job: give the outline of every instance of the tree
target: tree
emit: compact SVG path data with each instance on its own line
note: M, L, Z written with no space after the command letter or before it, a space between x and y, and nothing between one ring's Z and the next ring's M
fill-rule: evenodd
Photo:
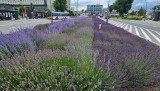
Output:
M23 14L21 13L26 11L26 8L25 7L21 5L20 7L19 5L19 15L22 16Z
M135 15L135 11L132 11L131 14L132 16Z
M151 9L156 10L156 9L160 10L160 5L157 5L155 6Z
M138 11L138 15L141 16L145 16L146 9L145 11L145 9L141 7Z
M32 12L34 9L34 7L32 3L30 3L30 8Z
M84 13L84 9L82 9L82 13Z
M121 15L128 13L128 10L130 10L132 6L133 0L116 0L115 4L114 2L113 5L110 6L111 10L110 8L110 11L114 9L115 10L117 10L120 14Z
M64 12L66 9L67 11L67 0L56 0L53 2L53 6L55 9L55 11Z

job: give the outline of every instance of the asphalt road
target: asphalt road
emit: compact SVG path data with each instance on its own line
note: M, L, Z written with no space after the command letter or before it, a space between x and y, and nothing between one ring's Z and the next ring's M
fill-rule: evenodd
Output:
M109 21L109 23L118 27L120 27L127 31L140 37L150 41L160 46L160 22L151 21L149 20L145 21L131 20L114 19L109 19L108 23ZM104 18L103 20L105 20Z
M30 19L26 20L14 20L4 21L0 21L0 32L4 34L8 34L16 31L21 28L32 28L37 25L40 24L44 24L51 23L51 20L45 19ZM52 21L55 22L57 22L57 20Z
M116 19L112 18L114 19L110 19L112 20L120 22L125 23L132 25L133 25L144 28L151 30L157 31L160 32L160 21L156 22L157 21L145 20L147 21L141 20L142 21L136 20L128 20Z

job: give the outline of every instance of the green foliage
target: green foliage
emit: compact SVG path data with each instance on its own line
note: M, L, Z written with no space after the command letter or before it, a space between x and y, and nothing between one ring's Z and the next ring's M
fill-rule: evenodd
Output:
M6 60L4 59L8 57L9 58L13 57L13 56L18 54L19 55L23 53L27 50L27 47L25 43L23 43L20 45L20 49L17 50L17 51L13 49L12 50L8 43L6 46L7 46L7 51L4 51L0 50L0 59Z
M114 10L113 9L118 11L120 14L121 15L128 13L128 10L130 10L132 6L133 0L116 0L115 4L114 2L113 5L110 6L110 11Z
M131 20L142 20L143 18L143 16L127 16L129 17L124 18L126 17L122 17L122 19Z
M158 10L156 9L160 10L160 5L157 5L152 8L154 10Z
M66 11L68 11L70 16L74 16L76 15L72 12L74 11L68 10Z
M152 69L151 70L147 63L143 62L144 61L134 60L129 60L131 61L127 61L124 65L121 65L118 69L121 74L122 75L123 75L120 79L120 83L122 86L123 87L128 88L141 87L146 85L150 85L148 84L153 80Z
M145 16L146 10L145 9L141 7L138 11L138 15L141 16Z
M53 5L55 9L55 11L60 12L64 12L67 8L67 0L55 0L53 4Z
M22 12L25 12L26 10L27 9L23 6L19 6L18 12L20 16L22 16Z
M66 33L71 33L77 31L73 28L67 28L65 32Z
M31 64L28 62L24 60L25 61L21 61L21 63L16 66L13 66L12 70L11 68L9 72L8 69L6 69L0 68L1 74L0 72L0 77L4 78L2 79L0 79L1 89L2 90L47 90L54 90L52 89L64 91L77 90L85 90L98 89L98 88L100 84L98 82L103 75L104 78L102 79L107 79L106 81L110 78L106 76L107 72L104 76L104 73L100 72L95 68L94 69L90 63L88 63L81 65L82 60L75 60L67 57L63 57L61 58L48 58L44 60L39 61L39 63L34 63L34 62Z
M30 3L30 8L32 12L34 9L33 3Z
M48 49L54 50L58 49L61 50L65 50L64 46L66 45L63 43L52 43L48 45Z
M46 50L49 46L52 48L62 49L65 47L63 46L71 47L71 49L66 50L64 54L69 53L70 57L66 56L62 56L60 55L62 54L54 53L61 56L56 57L54 56L50 52L46 52L42 55L51 55L49 56L43 57L40 55L42 52L36 54L36 53L31 56L27 54L23 56L18 57L18 61L14 61L14 59L8 63L8 61L4 61L3 64L0 64L0 86L1 86L0 90L16 90L21 91L26 90L30 91L34 90L39 91L48 91L52 90L67 91L85 91L83 90L89 91L94 90L96 91L104 89L107 90L111 90L114 85L112 84L113 78L107 71L98 69L96 66L96 63L94 59L93 61L93 55L91 55L92 44L93 40L93 35L92 28L93 26L89 23L86 29L90 29L92 30L83 30L84 28L80 29L78 29L87 24L85 19L85 22L79 23L78 21L75 25L75 29L77 30L74 30L74 28L67 30L70 34L65 33L59 34L55 34L49 35L47 39L41 44L41 43L42 42L35 39L32 40L37 44L35 45L43 46L47 46ZM25 50L26 45L22 45L22 50ZM66 41L70 41L68 42L66 44ZM58 50L61 51L63 50Z

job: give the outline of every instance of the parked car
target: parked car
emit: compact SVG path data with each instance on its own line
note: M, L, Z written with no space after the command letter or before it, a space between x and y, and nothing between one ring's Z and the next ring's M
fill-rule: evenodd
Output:
M54 18L52 16L48 16L48 17L46 18L50 20Z

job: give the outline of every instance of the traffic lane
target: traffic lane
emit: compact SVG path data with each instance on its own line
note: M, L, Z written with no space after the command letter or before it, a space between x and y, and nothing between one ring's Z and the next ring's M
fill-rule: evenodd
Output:
M154 30L160 32L160 27L158 26L148 24L150 23L146 24L140 23L140 21L136 20L138 21L127 20L113 19L115 21L119 21L120 22L129 24L134 25L145 28L152 30Z
M111 19L115 20L126 21L135 22L139 24L146 25L154 27L156 27L160 28L159 24L160 26L160 22L159 21L155 21L147 20L146 21L142 20L126 20L113 18Z
M110 20L112 20L124 23L128 24L133 25L144 28L151 30L160 32L160 28L156 26L157 27L154 26L149 25L151 24L145 24L141 23L143 24L138 23L136 23L140 21L134 21L126 20L112 19Z

